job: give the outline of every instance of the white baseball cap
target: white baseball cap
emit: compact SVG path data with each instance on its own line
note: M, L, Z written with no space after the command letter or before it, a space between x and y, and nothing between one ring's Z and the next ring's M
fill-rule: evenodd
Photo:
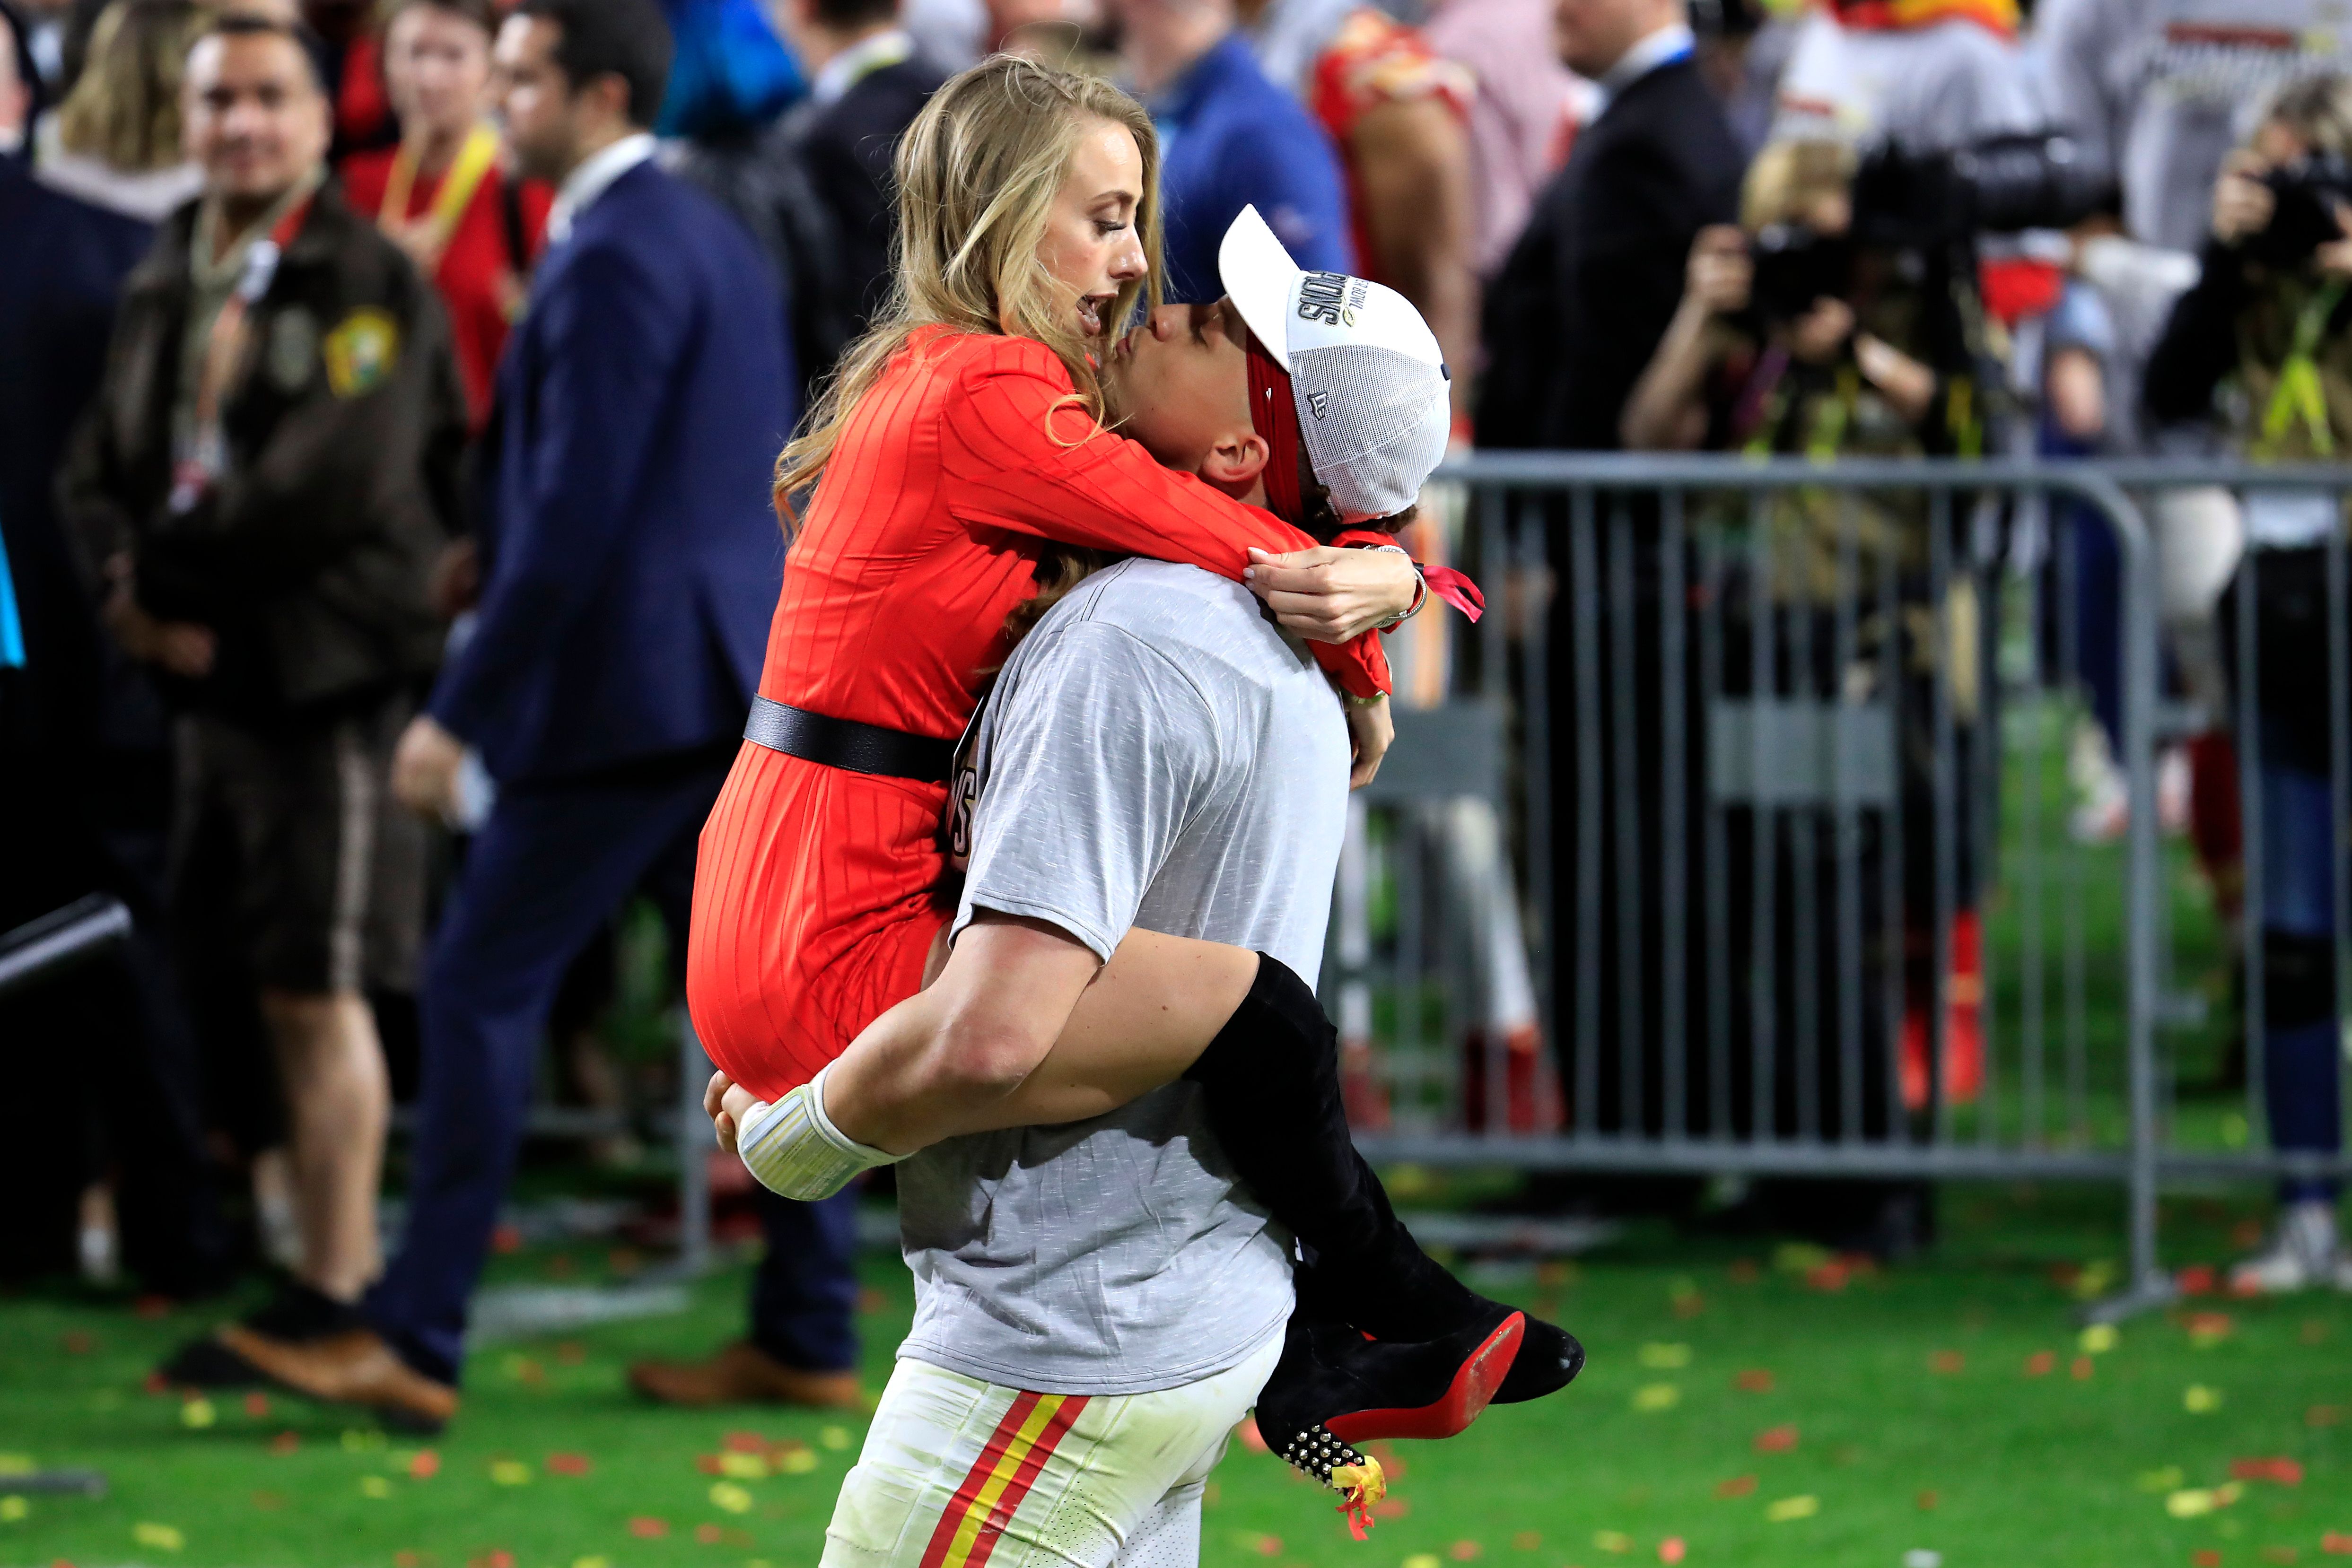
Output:
M1444 457L1451 432L1448 373L1438 342L1415 307L1397 291L1364 278L1299 268L1254 206L1244 206L1221 240L1218 268L1225 293L1266 351L1290 378L1302 442L1313 472L1349 523L1395 515L1415 505L1423 484Z

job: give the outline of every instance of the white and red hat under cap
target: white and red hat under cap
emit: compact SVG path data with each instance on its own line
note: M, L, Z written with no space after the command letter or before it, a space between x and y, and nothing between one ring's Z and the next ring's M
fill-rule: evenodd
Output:
M1444 459L1452 430L1447 372L1437 340L1416 308L1401 293L1368 279L1299 268L1254 206L1244 206L1220 242L1219 270L1224 292L1288 383L1308 465L1348 523L1388 517L1412 507L1426 479Z

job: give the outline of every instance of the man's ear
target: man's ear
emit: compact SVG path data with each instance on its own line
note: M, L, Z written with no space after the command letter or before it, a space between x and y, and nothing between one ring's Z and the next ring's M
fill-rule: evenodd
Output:
M1218 437L1202 460L1198 471L1203 480L1237 497L1244 496L1256 486L1270 455L1270 447L1264 438L1246 427L1231 431Z

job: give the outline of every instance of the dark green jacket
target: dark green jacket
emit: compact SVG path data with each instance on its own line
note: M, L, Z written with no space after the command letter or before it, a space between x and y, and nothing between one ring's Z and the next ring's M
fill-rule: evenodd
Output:
M321 188L249 319L247 356L233 376L222 413L228 470L192 510L172 513L173 404L191 298L189 249L198 210L194 203L163 225L152 250L127 281L100 391L77 434L58 485L61 511L93 573L119 552L132 557L139 601L155 617L208 624L219 639L214 673L183 693L196 706L257 718L389 689L429 672L438 660L443 630L428 599L428 578L439 550L457 530L467 413L445 318L436 293L399 249L346 205L331 184Z

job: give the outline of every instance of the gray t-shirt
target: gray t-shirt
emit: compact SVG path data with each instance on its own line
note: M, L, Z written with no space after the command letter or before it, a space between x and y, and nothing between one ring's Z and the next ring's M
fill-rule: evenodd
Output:
M1257 948L1311 978L1318 967L1345 817L1349 747L1339 703L1305 649L1281 633L1241 586L1190 567L1130 559L1095 576L1053 610L1008 662L974 740L979 794L959 931L982 908L1050 922L1107 958L1130 926ZM938 1144L898 1166L901 1237L919 1295L914 1328L898 1354L997 1384L1052 1394L1126 1395L1174 1387L1229 1370L1280 1328L1291 1307L1288 1236L1241 1189L1207 1125L1197 1087L1178 1082L1091 1122L969 1136Z

